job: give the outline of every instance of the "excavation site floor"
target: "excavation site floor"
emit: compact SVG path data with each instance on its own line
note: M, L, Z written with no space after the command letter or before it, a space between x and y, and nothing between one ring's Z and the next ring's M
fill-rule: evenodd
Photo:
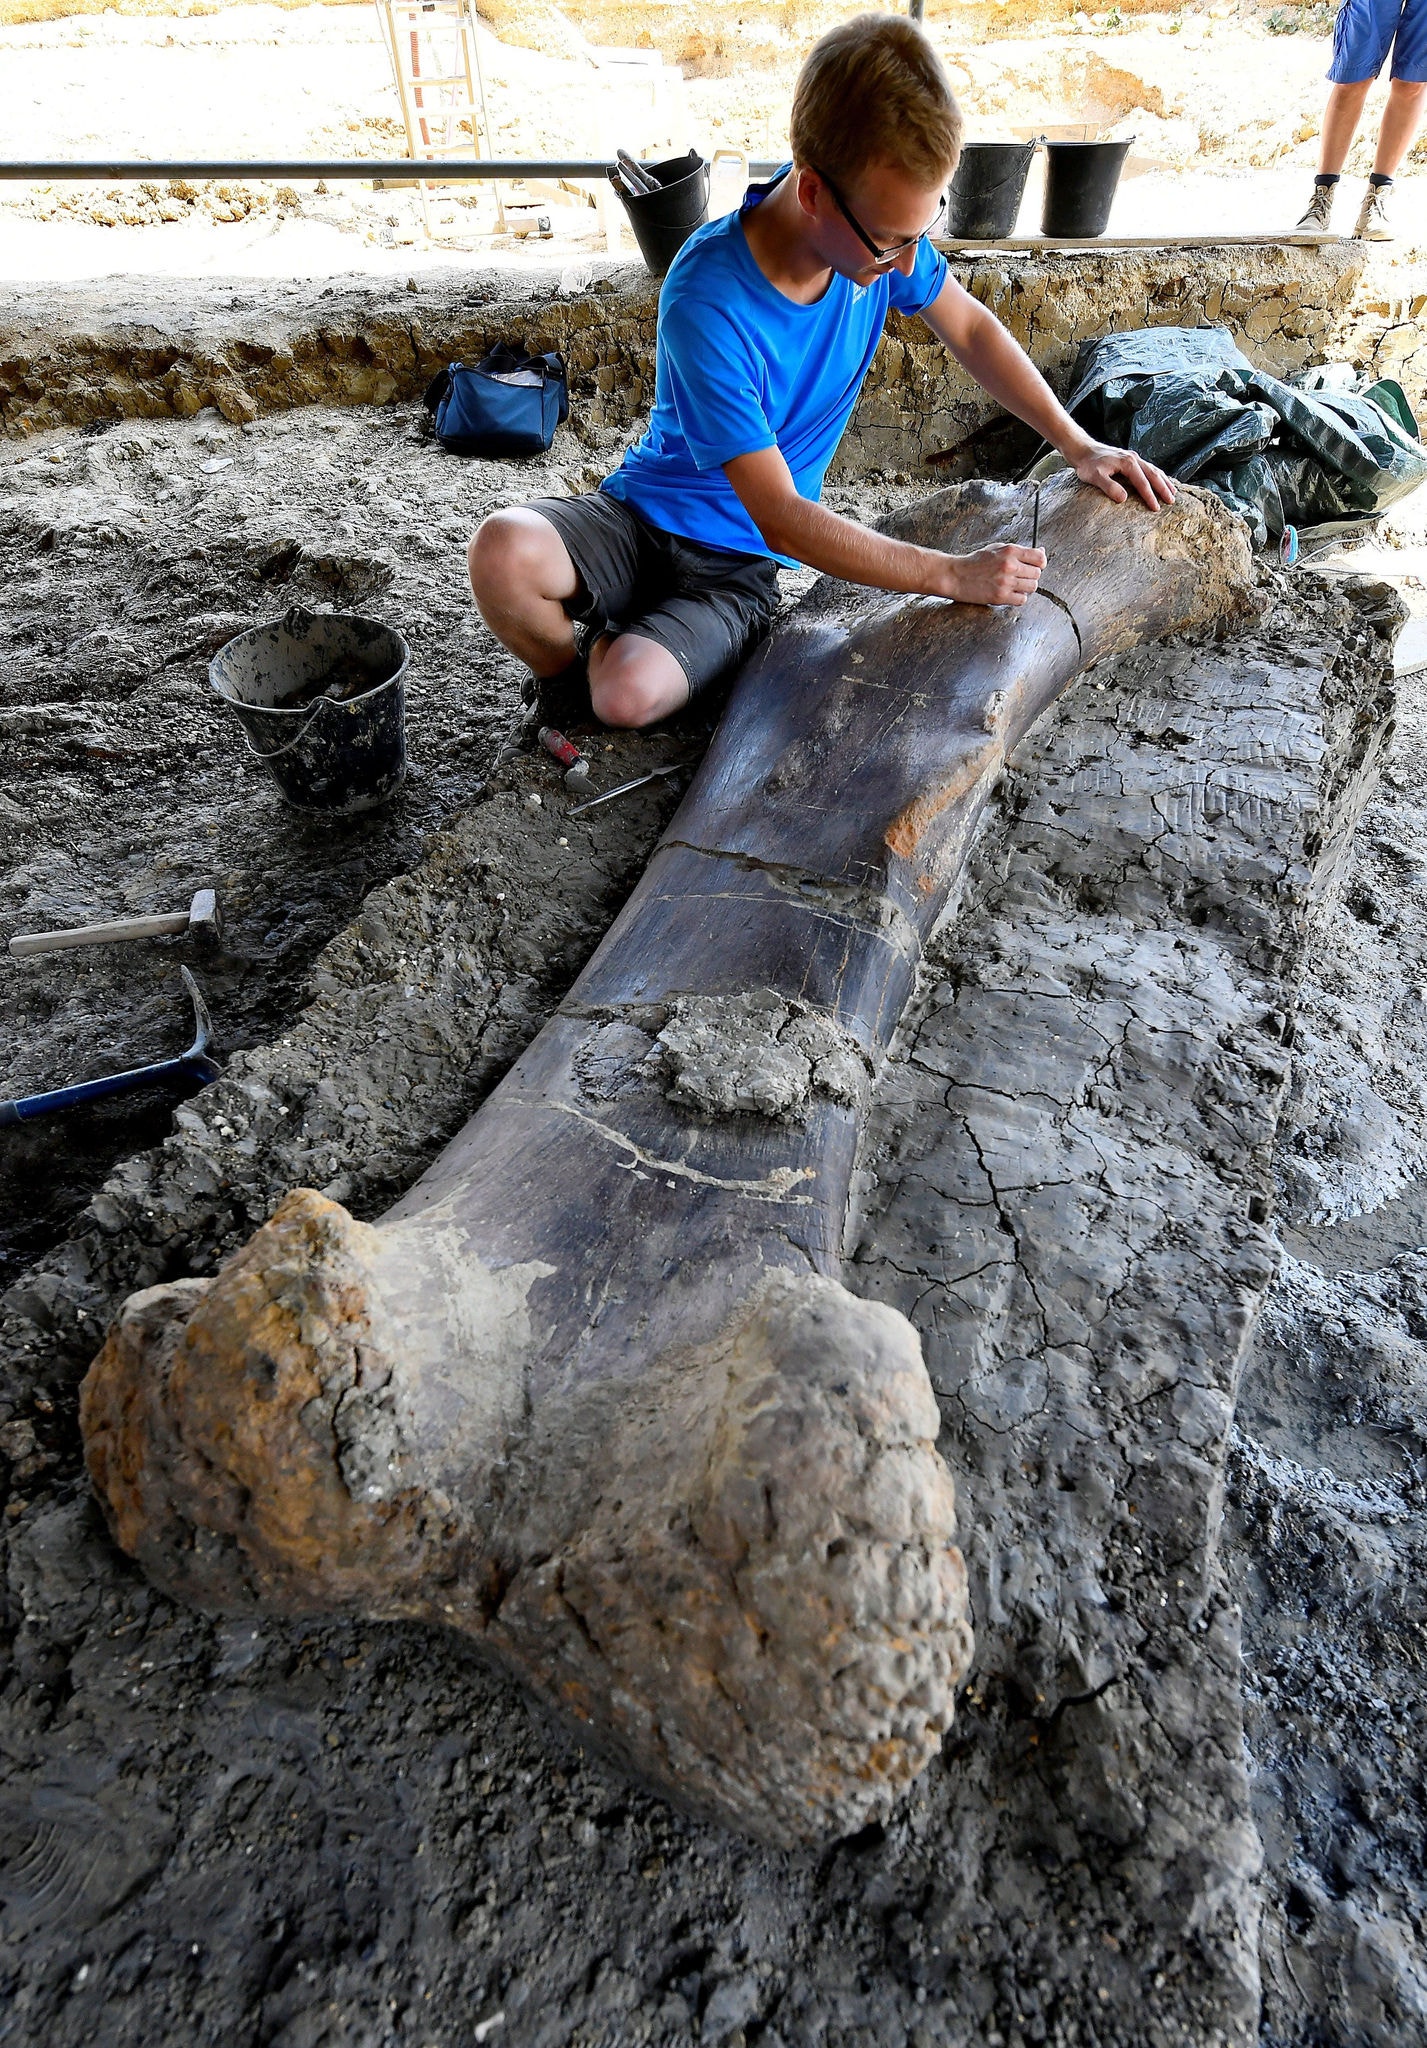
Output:
M371 1219L415 1179L537 1031L609 925L680 798L678 776L581 816L543 756L496 762L520 677L471 612L462 542L494 504L589 487L618 454L613 430L518 467L442 458L407 405L284 413L235 427L216 413L40 435L0 455L0 935L182 905L211 882L228 919L217 951L177 938L0 966L5 1096L177 1053L192 1029L179 964L205 988L224 1075L201 1092L124 1097L5 1133L0 1148L0 1472L5 1473L0 1692L0 2043L269 2048L677 2043L1142 2048L1397 2048L1427 2032L1424 1401L1427 1379L1427 676L1393 679L1394 593L1365 579L1263 570L1259 619L1225 643L1150 648L1092 670L1014 756L877 1093L843 1277L915 1322L940 1404L971 1582L978 1651L947 1746L891 1819L818 1855L775 1852L689 1820L623 1782L458 1645L417 1626L204 1619L159 1597L110 1543L81 1466L76 1391L118 1302L146 1284L212 1271L296 1185L318 1188ZM204 678L214 648L292 603L356 609L399 626L412 646L408 784L384 813L325 826L287 811ZM706 729L589 738L595 788L699 753ZM913 488L867 474L833 502L873 518Z

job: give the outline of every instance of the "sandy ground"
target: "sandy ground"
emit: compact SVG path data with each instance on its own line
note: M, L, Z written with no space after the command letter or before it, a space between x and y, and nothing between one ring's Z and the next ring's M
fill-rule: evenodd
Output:
M1293 224L1310 183L1329 43L1311 12L1247 10L1223 19L1198 10L1113 25L1113 16L1047 24L1013 38L974 40L937 21L931 27L967 109L969 134L982 139L1069 129L1137 138L1111 223L1122 233L1271 232ZM3 156L402 155L400 109L375 11L356 7L239 6L196 18L107 14L0 28L0 61L8 84L0 117ZM346 184L326 194L234 186L192 195L125 187L9 188L0 199L0 276L57 279L132 273L317 276L364 268L391 275L455 257L520 259L517 240L495 236L490 196L438 195L432 214L439 248L427 236L414 194ZM808 35L789 34L778 57L749 70L686 79L687 122L653 114L646 96L592 88L592 70L551 27L534 49L481 38L496 153L610 152L617 142L652 152L668 137L764 158L782 153L793 79ZM1427 232L1419 143L1399 197L1403 259ZM562 248L603 247L592 211L567 193L552 215ZM1032 172L1020 228L1037 227L1040 170ZM1349 171L1366 173L1372 141L1360 138ZM1350 182L1339 226L1350 229L1358 187ZM1269 20L1305 22L1299 33L1270 33ZM1382 86L1371 99L1367 129L1373 129Z

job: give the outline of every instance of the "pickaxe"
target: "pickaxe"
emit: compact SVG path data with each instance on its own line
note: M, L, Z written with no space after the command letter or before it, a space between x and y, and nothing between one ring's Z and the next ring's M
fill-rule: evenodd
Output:
M196 1033L190 1046L178 1056L130 1070L30 1096L0 1102L0 1127L13 1125L91 1100L171 1080L192 1079L203 1085L216 1079L221 1070L207 1052L211 1029L211 1020L198 984L186 966L179 969L193 1005Z

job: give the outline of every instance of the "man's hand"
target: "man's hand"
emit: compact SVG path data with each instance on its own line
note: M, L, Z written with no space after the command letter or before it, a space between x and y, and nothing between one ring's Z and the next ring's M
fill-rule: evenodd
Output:
M1047 557L1041 549L999 543L963 557L905 542L871 530L799 495L782 453L775 447L733 458L723 467L730 484L773 554L789 555L824 573L877 588L993 606L1021 606L1035 590Z
M1151 510L1158 510L1161 504L1173 503L1176 493L1176 483L1154 464L1130 451L1092 442L1071 464L1079 480L1098 489L1114 502L1125 502L1131 488Z
M1044 550L1006 543L991 545L962 557L879 534L800 496L782 453L775 447L735 457L724 465L724 474L772 553L791 556L827 574L873 587L987 606L1022 607L1036 589L1047 559Z
M974 299L949 274L939 295L919 316L961 364L1001 406L1028 424L1064 457L1080 480L1119 504L1133 492L1152 510L1174 501L1176 483L1150 462L1126 450L1092 441L1061 405L1025 353L985 305Z
M1006 543L990 545L965 556L947 555L941 558L944 568L944 582L929 594L944 596L960 602L991 606L1022 606L1035 591L1047 558L1044 550Z

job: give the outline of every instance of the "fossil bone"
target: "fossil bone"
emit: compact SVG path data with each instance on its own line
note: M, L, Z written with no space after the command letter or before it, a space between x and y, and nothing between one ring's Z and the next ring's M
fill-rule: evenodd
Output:
M118 1541L164 1589L203 1608L423 1618L465 1632L636 1776L687 1806L777 1843L821 1842L877 1818L938 1749L972 1650L950 1475L935 1449L939 1418L911 1325L838 1284L847 1203L868 1094L1006 753L1088 660L1151 637L1214 625L1249 607L1252 568L1242 526L1192 491L1160 515L1109 503L1063 476L1041 491L1051 601L1000 613L822 583L747 664L700 773L629 902L557 1014L420 1182L374 1227L299 1189L212 1281L183 1280L131 1297L85 1382L82 1417L90 1468ZM936 495L893 524L909 539L964 551L1015 527L1026 493L974 485Z

